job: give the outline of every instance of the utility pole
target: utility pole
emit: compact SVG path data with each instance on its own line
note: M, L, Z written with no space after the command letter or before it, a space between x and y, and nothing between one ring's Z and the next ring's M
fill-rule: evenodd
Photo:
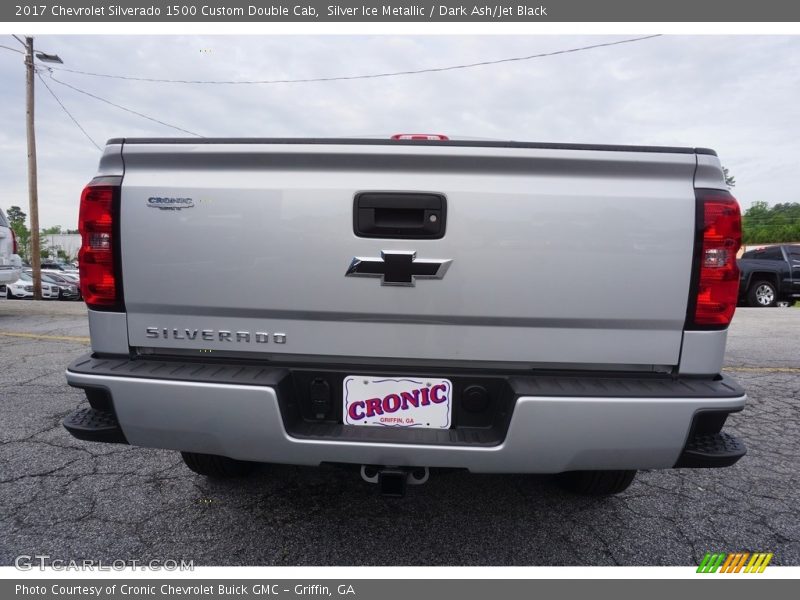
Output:
M27 133L28 167L29 206L30 218L30 251L33 285L33 299L42 300L41 282L40 239L38 211L38 189L37 166L35 132L34 125L34 60L33 37L25 37L27 51L25 56L26 74L26 127Z

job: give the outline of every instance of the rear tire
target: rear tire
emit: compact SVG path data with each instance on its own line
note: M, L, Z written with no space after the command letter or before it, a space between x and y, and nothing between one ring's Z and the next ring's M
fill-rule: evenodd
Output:
M776 306L777 300L777 292L774 284L768 281L757 281L751 285L748 291L748 304L753 307L772 307Z
M187 467L195 473L214 479L227 479L246 476L255 468L255 463L238 460L222 456L207 454L188 452L181 452L182 457Z
M7 287L6 290L6 297L8 300L12 300L16 298L15 297L12 293L10 289L10 288Z
M576 494L591 496L606 496L620 493L630 486L636 475L636 470L608 470L604 471L575 471L558 474L558 481L562 488Z

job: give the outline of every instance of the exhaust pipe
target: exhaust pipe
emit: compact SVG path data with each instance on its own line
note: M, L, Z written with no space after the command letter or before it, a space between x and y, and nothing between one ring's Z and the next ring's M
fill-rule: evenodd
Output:
M364 481L378 485L379 493L383 496L400 498L405 496L407 485L420 485L428 481L429 475L429 467L408 467L361 465L361 476Z

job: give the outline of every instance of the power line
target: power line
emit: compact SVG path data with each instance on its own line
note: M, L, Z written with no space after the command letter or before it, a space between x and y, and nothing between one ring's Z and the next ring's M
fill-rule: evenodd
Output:
M21 54L25 55L25 52L19 50L14 48L3 45L0 45L0 48L8 50Z
M12 37L16 40L24 47L26 47L25 41L21 39L21 38L14 34L11 34Z
M205 137L199 134L171 124L118 104L57 79L53 76L53 70L97 77L147 82L195 84L259 84L304 83L370 79L452 71L513 62L518 62L612 46L637 42L659 37L663 34L655 34L633 38L525 56L423 69L357 75L299 79L222 81L206 80L182 80L149 78L97 73L58 67L47 67L51 80L72 90L137 116L197 137ZM66 108L37 71L38 76L65 112L95 146L99 147ZM12 48L0 46L11 51L20 52ZM12 36L19 41L18 37Z
M793 218L783 219L776 222L766 219L762 220L743 217L742 222L743 226L764 227L780 227L785 226L794 227L800 224L800 218Z
M524 56L431 68L346 76L340 76L313 78L262 80L193 80L165 79L97 73L58 67L51 67L55 70L90 76L144 82L165 83L227 85L256 84L277 84L306 83L371 79L442 72L467 69L512 62L518 62L560 55L637 42L659 37L664 34L651 35L555 51Z
M120 109L157 123L197 137L205 137L199 134L168 123L113 102L59 80L54 77L52 73L53 67L45 67L54 82L67 87L75 91ZM38 69L36 73L40 80L64 111L98 150L102 150L92 138L66 108L42 77ZM23 54L25 53L6 46L0 45L0 48L2 48Z
M137 111L123 106L76 87L72 85L57 79L50 73L51 80L59 84L69 88L77 92L112 106L143 118L194 136L202 138L202 135L182 128L160 120ZM51 66L48 70L52 69Z
M41 82L67 115L75 124L86 137L98 150L102 152L102 148L96 143L88 133L80 124L77 120L69 111L49 86L39 72L37 71L37 76Z
M777 222L769 219L758 219L750 217L743 216L742 219L743 223L758 225L769 225L773 226L792 225L795 223L800 223L800 218L796 217L782 219Z

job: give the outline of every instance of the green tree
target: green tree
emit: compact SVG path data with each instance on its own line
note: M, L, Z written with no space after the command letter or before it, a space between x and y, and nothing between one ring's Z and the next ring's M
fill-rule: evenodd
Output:
M62 233L62 229L60 225L56 225L51 227L42 229L41 232L44 235L55 235L60 234Z
M11 206L7 211L7 217L10 224L13 228L16 225L20 225L24 226L25 221L27 217L26 213L24 213L20 207L16 206Z
M789 203L779 203L770 207L767 202L757 201L743 213L743 243L748 244L773 243L787 243L800 242L800 203L795 202Z
M734 175L733 177L727 168L723 166L722 169L726 185L729 187L735 187L736 184Z
M11 206L6 212L10 228L14 231L18 244L20 255L25 262L29 262L30 255L29 251L30 237L30 232L25 224L27 216L19 206Z

